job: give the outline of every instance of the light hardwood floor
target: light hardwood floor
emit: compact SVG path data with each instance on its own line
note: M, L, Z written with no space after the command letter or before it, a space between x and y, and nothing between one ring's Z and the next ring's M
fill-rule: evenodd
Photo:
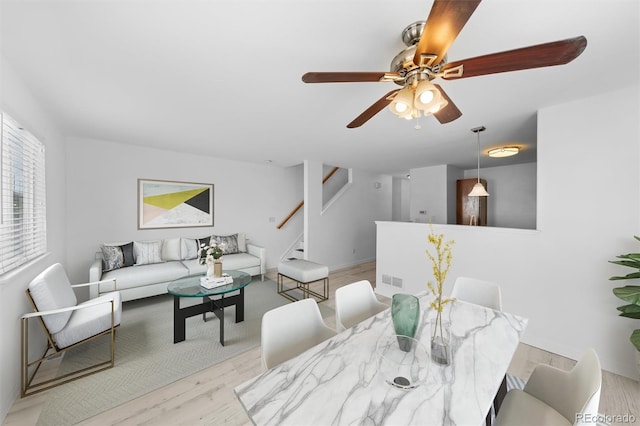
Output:
M258 347L190 376L86 420L81 425L191 425L195 424L218 425L251 425L250 421L233 392L234 387L261 373L260 347ZM601 413L609 415L633 414L636 418L636 424L640 425L640 383L621 376L604 371L600 409ZM508 370L508 372L526 380L537 364L548 364L564 369L571 369L575 361L521 343ZM15 402L2 425L35 425L47 396L45 392ZM375 284L375 261L336 271L330 273L330 299L323 303L333 309L335 302L335 289L355 281L366 279ZM335 319L331 317L325 319L330 326L335 326ZM268 275L275 280L275 272L271 271ZM388 304L390 300L380 297L382 301Z

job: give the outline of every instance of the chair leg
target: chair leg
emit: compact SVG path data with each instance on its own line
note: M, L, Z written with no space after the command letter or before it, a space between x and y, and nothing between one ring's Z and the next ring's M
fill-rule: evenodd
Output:
M47 390L55 387L96 373L113 367L115 363L115 333L118 326L113 326L101 333L84 340L61 350L57 350L49 345L42 356L33 362L29 362L28 351L28 318L21 321L21 364L22 369L21 374L21 397L27 396ZM57 377L33 384L32 383L41 364L45 361L50 359L54 356L81 345L102 336L107 336L108 334L110 341L110 359ZM31 365L37 365L32 373L29 377L28 370ZM53 348L53 353L49 354L47 353Z

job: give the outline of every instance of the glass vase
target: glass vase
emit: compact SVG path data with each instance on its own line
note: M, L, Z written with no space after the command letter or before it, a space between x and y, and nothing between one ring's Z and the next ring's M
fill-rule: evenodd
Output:
M437 317L429 322L431 348L431 359L436 363L445 366L449 365L451 362L451 341L450 334L451 326L450 321L442 318L442 315L438 315Z
M391 307L392 319L393 324L396 335L401 336L406 336L412 338L415 336L420 316L420 306L418 298L412 295L399 293L393 295ZM407 339L402 339L398 338L398 343L401 350L408 352L411 348Z

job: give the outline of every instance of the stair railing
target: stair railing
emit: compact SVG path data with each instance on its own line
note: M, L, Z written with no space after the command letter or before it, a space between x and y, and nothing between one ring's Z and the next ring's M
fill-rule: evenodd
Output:
M300 209L304 206L304 200L303 200L284 218L278 226L277 224L277 229L281 229ZM339 167L335 167L323 178L322 183L323 184L329 180L339 169Z

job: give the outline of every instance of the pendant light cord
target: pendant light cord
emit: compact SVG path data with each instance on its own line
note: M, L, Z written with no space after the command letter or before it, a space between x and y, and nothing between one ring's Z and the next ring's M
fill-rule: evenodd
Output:
M480 160L479 162L480 155L480 135L479 137L480 131L476 131L477 137L477 151L478 149L477 158L477 163L478 183L480 182L479 171Z

